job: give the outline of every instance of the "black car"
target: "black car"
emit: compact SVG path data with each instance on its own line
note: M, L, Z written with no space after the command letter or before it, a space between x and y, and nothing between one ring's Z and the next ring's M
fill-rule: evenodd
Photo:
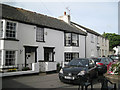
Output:
M90 58L93 59L97 67L98 73L103 74L107 72L107 70L109 67L113 62L113 60L111 58L107 57L101 57L97 58Z
M74 59L69 62L68 65L67 65L63 68L60 70L59 74L59 78L62 82L73 83L78 83L82 81L82 80L86 80L83 78L87 78L86 81L88 79L89 81L91 77L92 78L98 75L98 73L96 69L96 66L93 60L92 59L80 58L78 59Z

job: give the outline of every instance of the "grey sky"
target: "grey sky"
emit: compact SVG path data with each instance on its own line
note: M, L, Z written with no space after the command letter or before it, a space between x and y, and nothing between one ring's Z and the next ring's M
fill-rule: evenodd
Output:
M69 2L43 2L43 0L38 1L40 2L11 2L7 3L7 4L18 7L22 8L35 12L50 16L57 18L58 16L62 16L65 10L67 12L66 7L69 7L70 11L71 19L71 21L73 21L79 24L89 28L102 34L103 32L114 33L118 33L118 2L73 2L75 1Z

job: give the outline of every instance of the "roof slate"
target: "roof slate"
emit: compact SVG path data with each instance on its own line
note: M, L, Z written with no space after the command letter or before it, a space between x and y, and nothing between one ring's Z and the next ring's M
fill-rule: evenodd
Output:
M79 29L74 27L63 21L56 18L51 17L46 15L44 15L34 12L19 8L13 7L8 5L2 4L0 4L0 7L2 7L2 19L5 19L12 20L24 23L32 24L37 26L41 26L49 28L51 28L59 30L66 32L72 32L77 33L83 35L85 35L86 37L87 33Z

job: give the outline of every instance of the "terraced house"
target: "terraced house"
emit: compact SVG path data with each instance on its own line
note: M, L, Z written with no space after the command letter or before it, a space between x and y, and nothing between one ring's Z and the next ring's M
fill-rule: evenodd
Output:
M0 54L1 68L9 68L12 66L14 66L18 68L28 67L29 66L31 68L33 64L39 63L40 69L40 71L49 71L56 70L56 64L58 63L62 63L67 62L73 58L83 57L84 59L85 55L85 38L87 34L83 31L77 28L72 26L61 20L51 17L50 17L33 12L10 6L2 4L2 15L1 24L1 28L0 33L1 31L0 42Z
M37 68L38 73L40 71L44 72L56 70L56 66L59 62L62 65L69 62L71 59L76 58L81 58L90 57L89 54L91 51L88 52L87 50L89 47L89 41L90 40L86 41L89 34L89 33L82 29L75 26L76 25L71 24L70 17L70 16L65 14L64 12L64 16L60 16L59 19L51 17L34 12L18 8L3 4L0 4L0 7L2 7L2 16L0 20L0 65L1 71L4 70L9 70L9 69L14 67L15 68L19 71L20 70L26 69L26 67L34 72ZM98 56L96 53L94 56ZM95 46L96 51L97 47Z

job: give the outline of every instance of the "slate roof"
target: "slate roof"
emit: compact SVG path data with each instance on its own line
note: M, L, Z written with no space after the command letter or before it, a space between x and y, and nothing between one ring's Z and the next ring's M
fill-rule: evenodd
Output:
M0 4L0 7L2 7L2 19L5 19L12 20L24 23L31 24L38 26L41 26L54 29L60 30L66 32L73 32L78 34L85 35L86 37L87 33L79 29L74 27L63 21L56 18L51 17L46 15L44 15L34 12L19 8L14 7L7 5L3 4Z
M71 23L71 24L79 26L81 28L85 29L86 31L95 35L103 37L102 35L96 32L95 31L85 27L76 23L72 22Z

